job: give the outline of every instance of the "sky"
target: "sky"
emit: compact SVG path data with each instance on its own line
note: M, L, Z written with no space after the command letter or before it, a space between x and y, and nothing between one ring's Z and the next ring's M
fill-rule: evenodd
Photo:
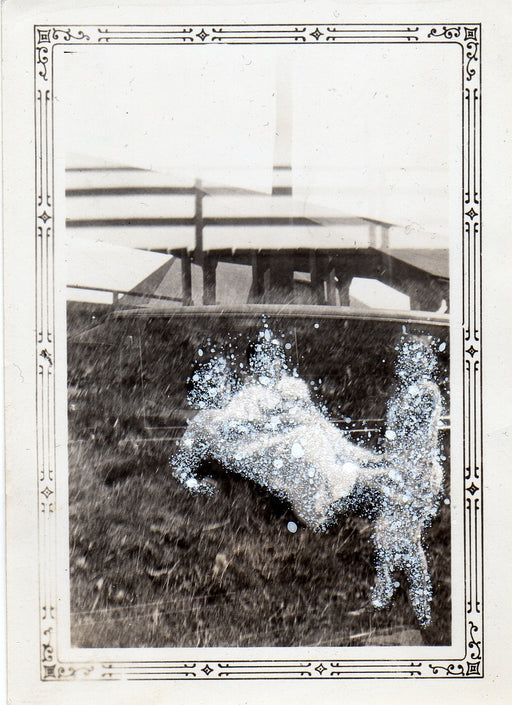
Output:
M61 53L56 62L57 136L63 151L146 168L207 181L270 190L277 129L291 154L294 192L299 198L339 209L343 213L375 217L409 227L448 234L450 217L450 192L459 175L460 109L460 60L451 46L370 45L244 46L73 46L73 53ZM280 96L279 111L290 117L276 125L276 101Z
M272 186L272 166L288 161L291 165L294 197L310 208L318 205L345 214L368 217L397 224L395 247L420 246L447 247L451 233L460 221L460 56L451 46L409 45L323 45L300 46L205 45L199 46L91 46L55 47L55 141L58 154L67 162L118 164L145 168L164 174L167 183L193 183L197 178L210 185L239 186L269 193ZM75 256L84 249L80 242Z

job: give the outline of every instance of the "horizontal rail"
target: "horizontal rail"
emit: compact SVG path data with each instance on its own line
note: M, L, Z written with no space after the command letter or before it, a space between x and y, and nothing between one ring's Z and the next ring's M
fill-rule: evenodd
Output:
M248 316L256 318L263 316L276 316L288 318L305 318L345 320L355 319L392 322L406 324L421 324L426 326L443 327L449 327L450 319L447 314L411 311L401 312L379 309L367 310L338 306L288 304L284 305L272 304L241 304L237 306L206 305L202 306L187 306L165 309L124 309L113 312L113 316L126 317L166 317L170 316L205 317L241 317Z
M368 226L368 221L359 217L346 217L348 216L323 218L287 216L259 216L237 217L203 217L201 222L203 227L216 226L226 227L233 226L245 226L249 227L264 226L303 226L324 227L340 225L349 225ZM131 227L174 226L193 225L197 222L195 217L168 217L166 218L114 218L66 219L66 226L72 228L103 227Z
M66 197L87 197L110 196L135 195L194 195L196 191L195 187L149 186L138 186L112 187L108 187L74 188L68 188L65 192Z
M83 290L87 290L107 293L111 293L115 295L120 295L134 297L153 299L171 301L180 303L184 302L182 298L140 292L118 289L75 284L68 284L67 288Z
M199 189L193 186L115 186L93 187L71 187L65 190L66 197L86 197L136 195L194 195L198 193L207 196L261 196L265 197L269 195L255 191L241 188L215 187L209 187L206 189ZM290 187L283 186L272 188L272 197L277 196L288 196L292 195ZM380 224L385 224L380 221L374 221Z

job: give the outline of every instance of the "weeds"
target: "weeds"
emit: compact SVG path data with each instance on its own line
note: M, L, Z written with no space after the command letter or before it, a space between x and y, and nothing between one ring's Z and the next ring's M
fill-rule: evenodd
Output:
M368 602L374 574L370 521L358 515L340 516L338 524L322 534L300 527L294 535L287 530L290 509L256 486L210 465L203 468L220 487L214 497L193 497L172 479L167 462L190 413L186 403L186 379L208 335L212 349L234 337L240 361L260 322L252 320L187 321L183 318L127 319L102 318L101 310L70 307L68 320L71 603L72 644L83 647L220 646L331 646L404 643L449 644L451 636L450 573L450 510L445 504L427 533L434 594L432 627L420 632L403 584L390 609L377 613ZM298 337L300 375L317 387L318 400L325 402L331 417L362 421L384 418L386 399L391 395L394 346L402 328L376 322L321 322L318 330L302 320L281 319L271 322L277 332ZM447 358L441 360L440 383L446 393ZM379 433L359 434L367 445L377 445Z

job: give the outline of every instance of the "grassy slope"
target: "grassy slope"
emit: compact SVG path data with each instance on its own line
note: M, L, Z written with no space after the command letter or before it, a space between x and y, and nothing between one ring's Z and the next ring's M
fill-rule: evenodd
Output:
M286 507L247 481L217 473L220 491L212 498L190 496L168 473L168 458L175 446L169 426L183 423L187 415L185 378L207 336L221 343L231 331L229 321L215 325L174 319L110 321L91 330L93 312L99 320L100 311L70 311L68 352L70 401L70 520L72 643L82 646L225 646L359 645L367 643L417 643L446 644L451 641L449 508L444 506L428 533L434 590L433 625L420 635L403 584L391 609L378 614L368 602L374 575L369 520L356 516L345 516L324 535L301 528L293 535L285 527L292 516ZM301 376L309 380L323 379L318 392L332 415L356 418L382 418L392 386L393 347L401 330L385 324L323 323L316 330L310 322L274 322L294 345L292 352L299 355ZM252 338L260 323L247 320L236 325L243 333L238 349L242 360L246 337Z

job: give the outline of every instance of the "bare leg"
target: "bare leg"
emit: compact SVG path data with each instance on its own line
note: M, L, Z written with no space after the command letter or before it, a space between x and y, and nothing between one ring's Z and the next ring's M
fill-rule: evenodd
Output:
M215 489L208 483L198 479L196 473L202 462L211 455L209 440L206 433L200 433L194 428L189 428L184 435L177 453L171 460L172 473L174 477L191 491L200 494L211 494Z
M431 611L432 589L428 566L424 550L420 540L416 540L411 544L411 549L404 562L404 569L410 585L409 590L411 602L421 626L425 627L430 623L431 617Z
M372 603L378 610L388 606L392 598L395 591L395 587L393 581L393 571L394 567L393 563L384 556L378 559L377 568L376 581L372 591Z
M376 581L372 593L372 599L373 605L377 608L385 608L390 602L395 590L393 578L393 572L398 566L398 561L396 540L388 517L380 517L376 523L373 536L376 550Z

